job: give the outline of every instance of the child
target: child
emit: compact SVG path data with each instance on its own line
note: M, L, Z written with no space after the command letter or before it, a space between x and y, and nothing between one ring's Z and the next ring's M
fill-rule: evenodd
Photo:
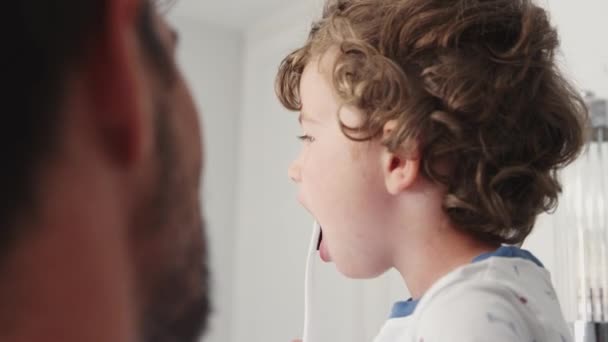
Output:
M537 215L555 208L561 190L556 172L573 160L582 148L587 115L583 101L558 70L554 59L559 39L544 10L525 0L346 0L328 3L322 19L315 23L306 44L285 58L277 76L277 94L286 108L300 112L303 148L288 172L299 188L299 201L322 225L321 258L333 261L340 272L351 278L373 278L392 268L398 269L413 298L395 305L392 314L375 341L380 342L505 341L572 341L547 271L531 253L513 246L521 243L531 232Z

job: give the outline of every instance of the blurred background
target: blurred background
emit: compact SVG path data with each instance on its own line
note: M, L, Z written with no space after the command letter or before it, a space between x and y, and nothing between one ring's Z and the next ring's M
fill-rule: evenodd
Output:
M179 0L167 16L180 33L179 61L203 116L206 156L204 199L214 279L213 290L215 309L210 330L203 340L209 342L286 342L301 336L304 304L304 265L313 219L295 203L296 191L287 177L287 166L298 150L299 144L295 137L299 132L296 115L283 109L275 98L273 84L278 65L285 55L304 41L312 20L320 15L323 2L319 0L229 0L219 1ZM595 227L603 227L606 237L606 187L599 181L606 178L606 147L592 158L583 158L579 164L589 162L591 166L572 166L562 177L568 192L555 215L541 217L535 231L525 245L543 261L552 274L568 320L584 319L580 303L591 280L580 270L591 259L600 260L605 251L599 246L595 255L584 254L588 231L582 230L581 215L597 217ZM399 276L392 272L372 281L355 281L342 278L332 266L318 264L315 295L320 305L314 313L320 320L320 334L324 341L369 342L388 315L393 301L408 298ZM601 111L603 99L608 98L608 22L608 0L545 0L538 3L547 8L561 35L562 45L561 66L582 90L594 93L591 99ZM589 196L588 189L598 190ZM597 209L586 210L588 204ZM600 290L604 283L598 278Z

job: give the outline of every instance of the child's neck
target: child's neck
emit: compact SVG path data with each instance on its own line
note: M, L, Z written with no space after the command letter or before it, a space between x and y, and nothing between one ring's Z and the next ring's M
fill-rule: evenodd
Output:
M458 267L472 263L474 258L482 254L496 250L501 245L482 242L448 224L446 219L434 228L428 227L417 229L429 232L429 234L421 234L415 239L408 237L404 238L402 246L407 248L399 248L394 262L395 267L401 274L413 299L420 299L435 282Z

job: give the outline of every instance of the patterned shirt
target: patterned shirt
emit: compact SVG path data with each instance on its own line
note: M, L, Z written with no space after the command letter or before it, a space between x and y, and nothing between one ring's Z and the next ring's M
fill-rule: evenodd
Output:
M548 272L538 260L530 252L514 247L505 246L492 253L481 255L470 264L454 270L436 282L419 301L411 300L395 304L391 317L385 324L374 342L553 342L569 342L573 340L568 326L565 321Z

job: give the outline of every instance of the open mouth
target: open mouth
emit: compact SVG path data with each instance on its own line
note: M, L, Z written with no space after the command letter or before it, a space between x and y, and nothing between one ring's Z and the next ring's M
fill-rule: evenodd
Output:
M317 246L316 248L318 252L320 250L323 236L323 232L321 227L320 230L319 237L318 239Z

